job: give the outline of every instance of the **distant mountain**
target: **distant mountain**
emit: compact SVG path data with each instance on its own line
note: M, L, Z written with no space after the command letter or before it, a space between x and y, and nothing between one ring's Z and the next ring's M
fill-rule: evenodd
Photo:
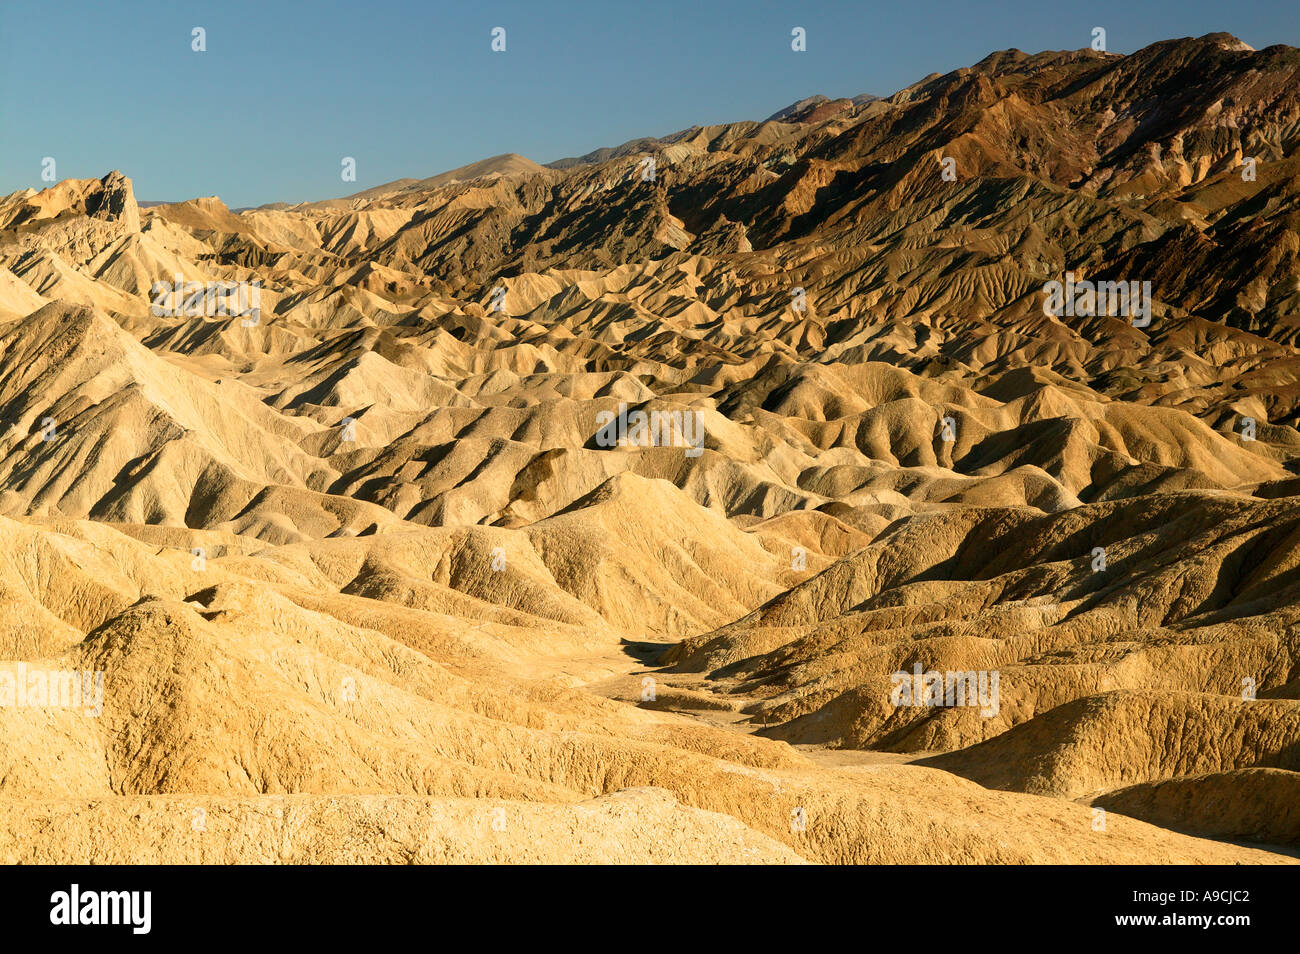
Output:
M629 141L615 147L603 147L580 156L561 159L545 164L548 169L565 170L578 166L600 163L616 158L652 152L661 146L665 141L671 141L673 136L663 138L643 137ZM679 136L685 133L673 134Z
M514 153L507 153L481 160L423 179L403 178L339 198L302 203L299 207L318 208L347 208L357 202L400 193L427 191L457 182L497 175L502 176L540 171L543 167L524 156ZM263 210L271 210L291 208L296 206L284 203L273 203L257 207Z
M661 137L641 137L614 147L604 147L577 157L569 157L544 164L548 169L565 170L578 166L605 162L613 159L653 152L698 133L704 127L695 126ZM831 100L819 94L796 102L767 118L764 122L778 121L787 122L818 122L850 107L864 105L879 98L869 94L862 94L849 99Z
M798 101L771 115L766 121L797 122L818 122L846 109L876 101L878 97L868 94L862 94L847 99L843 98L832 100L825 96L819 94Z

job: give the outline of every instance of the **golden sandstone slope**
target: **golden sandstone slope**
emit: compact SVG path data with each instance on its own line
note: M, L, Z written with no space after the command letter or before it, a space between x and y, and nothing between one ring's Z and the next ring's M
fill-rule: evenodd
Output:
M0 704L0 858L13 862L1286 862L1300 842L1300 516L1296 516L1300 219L1300 52L1212 35L1119 55L1006 51L880 100L815 102L770 121L698 128L542 167L515 155L330 201L233 212L214 197L142 209L121 173L0 197L0 658L0 687L33 671L103 673L97 705ZM1152 321L1045 314L1043 285L1064 274L1152 282ZM895 705L896 672L996 673L996 706ZM257 283L257 314L154 306L178 276L181 283ZM600 434L643 411L694 426L699 440L608 446Z

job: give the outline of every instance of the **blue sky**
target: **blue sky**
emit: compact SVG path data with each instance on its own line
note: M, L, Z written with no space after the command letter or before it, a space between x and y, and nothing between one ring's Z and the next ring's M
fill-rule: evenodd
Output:
M1106 27L1110 51L1127 53L1160 39L1226 30L1258 48L1277 43L1300 46L1300 3L1210 0L1099 2L1072 6L1016 0L985 4L931 0L877 2L711 2L704 0L525 2L245 2L0 0L0 193L41 187L41 160L54 156L59 178L101 176L115 167L132 177L141 200L176 200L217 193L232 207L343 195L404 176L423 177L498 153L518 152L543 162L699 124L762 118L807 95L889 94L929 74L972 64L994 50L1015 47L1031 52L1086 47L1094 26ZM356 183L339 178L344 155L357 159ZM791 51L791 28L807 30L807 52ZM506 28L506 52L491 52L491 29ZM191 30L205 28L207 52L191 51Z

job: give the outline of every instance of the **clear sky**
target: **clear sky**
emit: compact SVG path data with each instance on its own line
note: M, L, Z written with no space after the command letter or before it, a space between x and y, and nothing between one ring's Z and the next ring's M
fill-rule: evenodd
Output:
M208 0L0 0L0 194L27 187L42 188L41 159L53 156L58 178L101 176L116 167L134 179L138 199L159 201L218 194L232 207L340 196L405 176L424 177L496 154L516 151L542 163L646 135L663 135L697 124L762 118L808 95L889 94L929 74L971 65L993 50L1015 47L1029 52L1087 47L1094 25L1107 29L1108 50L1125 54L1157 40L1225 30L1257 48L1279 43L1300 46L1300 3L1295 0L1098 0L1084 4L1020 0L986 3L933 0L774 3L697 0L590 0L498 2ZM341 159L356 158L356 183L341 181ZM791 51L791 29L806 29L807 52ZM493 53L491 30L505 27L506 52ZM194 27L206 29L206 53L191 50Z

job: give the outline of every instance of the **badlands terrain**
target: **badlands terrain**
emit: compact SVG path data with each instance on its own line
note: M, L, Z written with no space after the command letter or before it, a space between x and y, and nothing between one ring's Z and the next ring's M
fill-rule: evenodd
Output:
M766 120L696 128L542 166L517 154L312 204L233 211L215 197L141 206L122 171L0 197L0 659L0 861L17 862L1290 863L1300 840L1300 50L1217 35L1159 43L1133 54L1004 51L883 98L807 99ZM1045 309L1045 284L1073 280L1150 282L1150 318ZM988 705L898 705L896 672L996 677ZM28 693L30 673L101 673L102 696L71 705ZM226 309L212 288L240 287L247 309Z

